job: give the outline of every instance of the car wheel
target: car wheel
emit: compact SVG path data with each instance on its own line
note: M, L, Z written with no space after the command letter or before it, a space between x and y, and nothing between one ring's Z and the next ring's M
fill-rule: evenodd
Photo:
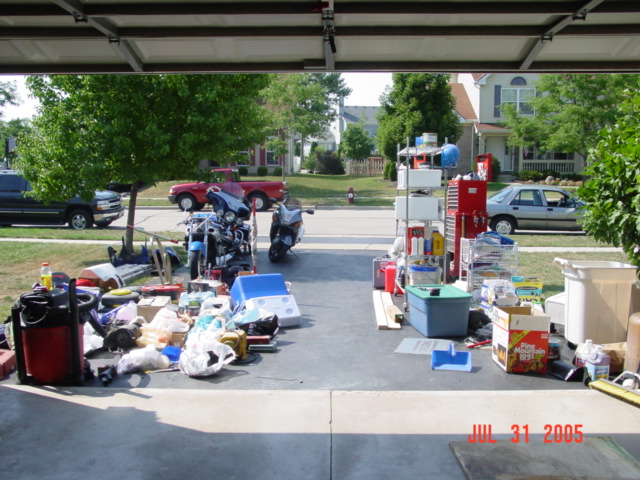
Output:
M253 193L248 196L249 203L253 203L255 198L256 211L267 211L270 205L269 201L267 197L264 193L256 192L258 193Z
M190 194L183 194L178 197L177 201L179 208L183 211L192 211L196 210L197 203L194 196Z
M93 224L93 219L91 214L84 210L75 210L70 213L68 220L68 224L70 229L77 230L84 230L90 228Z
M492 220L490 226L491 229L501 235L510 235L515 231L516 227L515 221L511 217L501 216Z

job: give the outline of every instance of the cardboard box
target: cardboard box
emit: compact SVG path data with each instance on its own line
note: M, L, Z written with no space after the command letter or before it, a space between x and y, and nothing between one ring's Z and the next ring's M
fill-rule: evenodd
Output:
M184 348L185 336L186 338L186 333L174 333L176 332L168 334L168 345L180 348Z
M492 312L493 331L492 354L494 361L506 371L510 373L547 373L547 363L550 321L550 317L538 309L530 307L493 307Z
M187 293L198 292L207 292L212 291L217 295L221 295L225 293L225 285L223 282L215 280L202 280L198 281L192 281L188 282L187 287Z
M538 302L542 301L542 295L543 283L535 277L512 276L511 280L516 290L516 294L521 301Z
M15 352L11 350L0 349L0 379L10 374L14 370L16 369L16 363Z
M93 281L94 285L104 290L109 290L125 287L125 282L118 273L116 268L111 263L106 263L104 264L96 265L82 270L77 278Z
M155 296L151 297L141 297L137 305L137 312L138 316L142 316L147 322L151 322L154 318L158 311L166 306L166 305L171 304L171 296Z

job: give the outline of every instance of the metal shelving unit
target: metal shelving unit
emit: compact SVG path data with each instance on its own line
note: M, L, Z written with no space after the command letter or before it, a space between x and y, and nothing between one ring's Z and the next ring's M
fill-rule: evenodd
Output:
M460 238L460 279L467 282L467 291L472 292L481 288L484 280L489 279L500 279L511 280L512 275L517 275L518 267L518 247L517 243L510 245L494 245L483 243L478 243L476 239Z

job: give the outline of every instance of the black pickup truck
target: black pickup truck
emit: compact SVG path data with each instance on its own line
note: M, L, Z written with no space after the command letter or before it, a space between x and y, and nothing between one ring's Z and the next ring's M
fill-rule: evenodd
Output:
M16 225L59 225L68 224L69 228L76 230L82 230L90 227L94 224L98 227L105 227L124 215L125 209L119 194L111 191L99 191L89 204L78 197L62 202L56 202L48 204L39 201L32 197L24 194L32 189L29 182L13 170L0 170L0 225L7 226Z

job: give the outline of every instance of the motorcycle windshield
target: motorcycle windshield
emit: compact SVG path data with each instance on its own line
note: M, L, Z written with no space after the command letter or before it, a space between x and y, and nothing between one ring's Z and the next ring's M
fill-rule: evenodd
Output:
M232 182L228 181L221 185L221 189L226 193L231 195L235 197L240 201L244 198L244 192L240 184L236 182Z
M301 207L301 203L298 199L290 197L289 198L288 197L284 203L284 204L289 207Z

